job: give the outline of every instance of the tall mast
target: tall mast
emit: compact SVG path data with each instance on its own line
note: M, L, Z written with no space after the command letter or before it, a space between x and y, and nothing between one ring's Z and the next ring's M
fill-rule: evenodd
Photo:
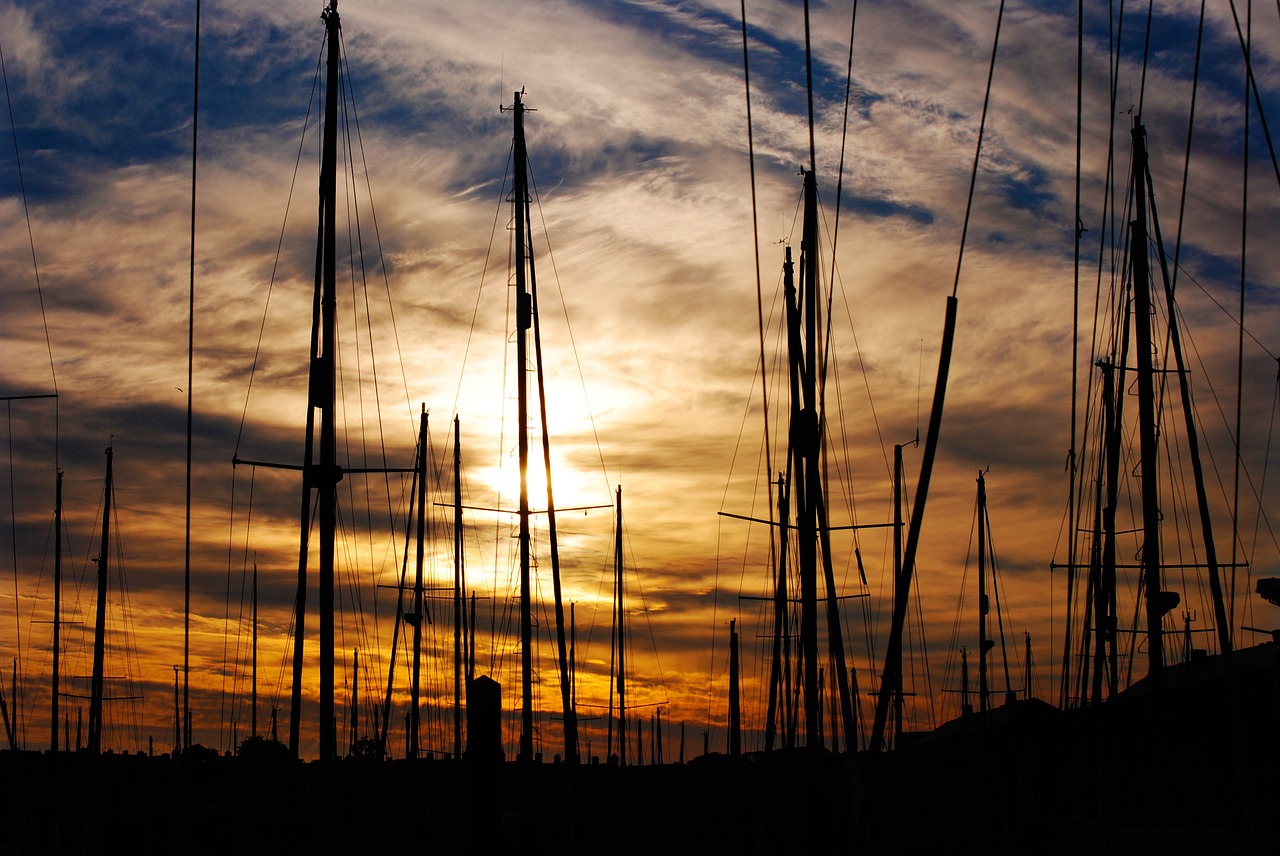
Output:
M456 758L462 758L462 686L464 630L465 597L463 519L461 477L460 418L455 415L454 422L454 754Z
M351 694L350 703L350 730L349 755L354 755L359 736L359 655L358 648L353 650Z
M806 741L811 750L817 750L816 736L819 732L821 712L818 691L817 598L817 563L816 508L820 487L819 464L820 452L815 364L817 348L817 283L816 178L811 170L804 175L804 220L800 264L800 295L804 336L804 361L802 380L802 407L797 472L802 478L796 493L801 499L798 510L801 601L806 731Z
M799 459L800 451L796 441L803 422L802 411L801 377L804 351L801 336L801 299L796 287L791 246L784 248L784 269L783 273L788 335L788 377L790 396L790 428L787 458L787 487L788 511L793 493L797 515L806 506L803 488L803 468ZM791 677L789 673L791 660L787 655L784 669L788 672L785 676L787 721L786 747L794 750L796 743L797 716ZM804 544L804 530L799 526L797 544ZM785 648L789 653L789 625L783 639ZM784 535L788 532L784 527L780 532ZM803 548L797 551L803 558ZM802 635L806 629L802 622Z
M336 315L336 167L338 82L340 59L340 23L335 0L330 0L321 17L326 23L327 59L326 91L319 196L320 219L313 310L309 388L304 456L297 591L295 601L295 631L291 696L290 751L297 757L299 750L306 592L312 493L314 489L319 527L319 740L319 756L323 761L336 757L336 723L334 717L334 564L337 483L343 476L336 463L335 383ZM319 462L314 459L315 410L320 410Z
M788 536L789 512L785 478L780 474L778 478L778 510L779 516L777 561L773 602L774 610L774 619L768 705L765 726L765 752L773 751L777 727L777 705L779 693L786 697L787 683L783 678L783 650L784 640L790 638L786 632L787 606L787 588L786 563ZM786 657L789 659L789 644Z
M317 393L321 398L320 466L316 476L318 487L320 544L319 567L320 676L319 727L321 760L336 757L336 723L334 715L334 653L335 631L334 596L334 565L337 489L341 474L336 464L335 380L336 322L336 175L337 107L339 97L340 23L335 0L331 0L323 15L326 24L328 45L326 94L320 195L323 217L321 310L323 334L319 356L321 383Z
M989 689L987 671L987 655L995 643L988 639L989 600L986 590L986 496L984 473L979 471L977 482L977 524L978 556L979 656L979 712L986 712L989 708Z
M627 723L626 712L625 652L626 648L624 591L624 573L622 539L622 490L620 484L616 490L615 557L615 601L617 632L617 680L619 732L620 736L620 766L626 766Z
M1149 672L1158 686L1164 663L1162 621L1168 597L1162 597L1159 531L1159 506L1157 474L1158 444L1156 429L1154 374L1152 362L1151 302L1147 253L1146 175L1147 159L1144 128L1139 117L1135 117L1132 133L1134 156L1133 160L1134 218L1131 224L1131 256L1134 302L1133 314L1136 338L1137 380L1143 521L1142 568L1146 606Z
M251 737L258 737L257 716L258 686L258 569L255 557L253 568L252 585L252 631L251 636L252 658L251 711Z
M1122 336L1121 351L1118 357L1119 366L1103 362L1104 431L1106 467L1106 498L1102 518L1102 530L1103 544L1099 577L1100 591L1096 599L1096 608L1101 644L1098 648L1099 660L1095 668L1101 671L1104 661L1104 647L1111 653L1106 665L1108 698L1118 693L1118 655L1116 643L1116 517L1119 494L1120 453L1124 396L1115 394L1123 385L1124 365L1128 344L1128 328L1126 324ZM1101 684L1095 676L1095 701L1101 698ZM1115 373L1120 371L1120 384L1116 382Z
M531 321L531 300L528 288L526 269L527 246L526 223L528 202L527 159L523 126L524 107L520 93L516 91L512 108L514 116L514 157L513 198L516 253L517 321L516 327L518 391L519 472L520 478L519 512L521 675L521 726L518 759L527 762L533 759L531 584L530 577L530 515L528 491L528 460L529 454L527 368L527 339Z
M741 730L739 687L739 641L736 626L736 619L730 619L730 654L729 677L729 714L728 718L729 738L729 754L733 759L741 756Z
M60 468L56 474L55 508L54 600L52 658L51 727L50 736L51 751L56 753L59 747L58 742L60 683L60 630L62 575L62 514L63 510L62 493L63 474Z
M405 620L413 626L413 647L411 671L411 704L409 714L408 745L407 754L408 758L417 758L419 753L420 729L420 691L422 624L425 619L424 582L425 544L427 536L426 521L426 493L428 416L424 404L420 417L419 440L417 456L417 519L416 562L413 612Z
M97 593L89 719L88 749L92 755L101 752L101 744L105 641L105 613L110 550L110 524L112 508L113 482L113 449L109 446L106 451L107 462L104 486L103 515L101 543L97 564Z
M902 578L902 529L903 525L902 512L903 448L900 443L894 445L893 510L894 523L893 532L894 549L893 554L893 590L896 603L899 585L903 585ZM901 653L899 649L896 667L892 672L894 676L895 684L891 689L893 696L894 736L900 739L903 729L903 677L901 665Z

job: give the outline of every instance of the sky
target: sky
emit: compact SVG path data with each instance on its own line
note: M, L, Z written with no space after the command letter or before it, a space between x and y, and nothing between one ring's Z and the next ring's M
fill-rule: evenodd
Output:
M521 89L537 203L533 211L556 504L560 531L566 600L575 604L581 714L600 755L610 647L615 488L622 486L631 701L645 720L659 710L672 742L684 722L690 753L724 751L729 621L742 633L746 746L759 748L767 667L768 528L721 514L768 517L767 480L781 466L786 407L778 372L782 243L799 244L799 170L809 164L802 4L746 2L752 128L749 150L740 4L728 0L549 2L343 0L339 7L349 92L339 209L342 361L340 440L346 467L409 467L421 408L429 410L435 502L452 502L452 417L460 418L466 505L466 527L468 587L477 592L477 671L500 680L506 709L518 703L518 651L513 632L514 374L508 263L510 103ZM1084 443L1095 324L1120 260L1108 154L1124 188L1133 116L1143 118L1166 245L1181 230L1179 293L1222 545L1238 519L1237 644L1262 641L1238 626L1274 627L1280 619L1250 591L1278 558L1265 507L1278 343L1277 175L1252 106L1244 219L1244 69L1230 5L1214 4L1207 14L1185 205L1180 205L1199 3L1155 2L1144 87L1147 5L1085 3L1079 299L1074 268L1077 42L1074 4L1006 3L967 231L965 215L999 3L861 2L812 3L815 146L831 329L827 409L833 526L890 521L892 446L905 444L906 494L914 498L948 294L957 291L958 321L938 454L921 535L909 636L909 728L928 728L956 713L960 648L977 649L974 481L985 471L1012 685L1023 686L1024 633L1031 634L1034 694L1058 704L1066 599L1068 451L1072 446L1073 307L1079 304L1077 442ZM110 746L172 746L174 666L182 663L188 294L191 281L194 4L157 0L76 4L0 1L10 133L0 135L0 395L59 394L7 403L0 649L17 673L19 733L28 747L48 745L55 470L62 469L67 523L64 660L71 731L87 676L105 448L114 449L116 523L128 603L112 589L110 674L141 692L141 704L109 703ZM287 732L289 631L297 560L297 473L232 465L232 460L301 461L315 239L317 67L325 34L318 1L203 3L196 172L190 679L194 741L225 750L250 733L248 595L253 565L259 569L259 731L276 705ZM343 482L338 694L343 746L353 685L365 706L384 691L404 540L406 481L349 475ZM834 566L864 716L883 663L892 551L883 528L834 535ZM538 518L538 748L557 752L559 727L544 523ZM1279 114L1275 11L1255 4L1252 57L1267 122ZM448 601L436 605L429 634L431 721L451 691L452 618ZM453 584L449 511L432 506L431 584ZM314 754L315 612L308 622L304 754ZM1176 583L1197 633L1211 625L1202 582L1191 571ZM404 665L399 666L391 748L403 747ZM1232 444L1239 397L1242 474L1236 491ZM1109 43L1121 50L1112 105ZM1183 513L1164 507L1169 539ZM423 744L450 749L441 730Z

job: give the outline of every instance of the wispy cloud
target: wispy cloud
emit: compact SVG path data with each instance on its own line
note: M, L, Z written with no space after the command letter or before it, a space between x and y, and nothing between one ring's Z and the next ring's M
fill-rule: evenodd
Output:
M382 427L387 461L407 465L420 405L427 404L442 480L448 484L450 417L461 415L466 482L476 504L510 504L514 439L507 275L510 115L499 110L524 88L531 161L539 192L536 247L558 503L607 504L623 484L630 559L644 591L657 654L636 661L650 678L662 667L673 718L722 721L725 620L741 616L743 634L767 633L747 600L769 590L765 529L716 514L766 515L766 465L784 466L776 448L765 461L739 2L566 2L383 2L341 5L349 87L359 111L339 192L359 201L343 231L342 315L343 415L350 426ZM92 8L37 2L0 5L0 22L45 304L41 318L8 134L0 149L0 287L5 305L0 386L25 392L49 383L46 319L59 381L58 438L82 555L87 555L103 447L113 441L145 682L165 688L180 648L193 21L188 3L157 2ZM196 249L194 656L199 663L198 740L225 744L222 646L241 647L243 574L258 554L270 657L282 664L296 564L299 482L292 474L230 469L231 456L296 461L301 455L313 279L319 2L234 2L209 7L202 25ZM1015 625L1031 629L1046 687L1061 643L1052 560L1063 561L1074 289L1076 18L1041 3L1008 4L959 289L961 308L946 420L920 559L922 612L931 652L946 649L969 539L975 473L986 466ZM850 4L813 4L815 143L826 241L834 237L837 177L842 201L833 296L828 440L842 463L833 467L832 518L887 521L892 445L904 442L912 482L920 453L908 444L927 417L946 295L952 289L998 4L860 3L847 127L843 124ZM1084 59L1080 378L1087 379L1094 298L1122 212L1102 209L1109 137L1117 139L1113 182L1124 185L1132 111L1141 97L1166 242L1177 228L1198 3L1160 4L1142 96L1143 18L1127 16L1112 110L1106 10L1089 6ZM1233 405L1244 80L1230 10L1214 5L1198 98L1178 290L1196 346L1195 386ZM802 19L796 3L746 3L767 363L776 369L782 239L798 243L799 169L809 163ZM351 512L384 505L379 539L352 553L346 585L379 613L364 626L371 670L384 670L393 592L403 551L406 485L350 478L343 485ZM872 595L846 616L864 692L882 654L889 542L881 532L839 536L841 584L860 591L852 549L860 544ZM509 518L469 512L470 571L484 626L500 626L510 603ZM607 600L612 518L607 508L566 521L566 588L585 605ZM12 406L18 507L51 508L53 408ZM48 605L47 515L28 512L18 530L17 596L23 621L43 621ZM1250 225L1247 328L1275 353L1276 247ZM1274 20L1258 18L1254 58L1270 122L1277 107ZM1275 222L1279 203L1266 157L1251 175L1250 223ZM1245 459L1260 470L1267 404L1246 406ZM1246 343L1246 393L1271 390L1273 357ZM769 385L773 443L785 437L784 389ZM42 657L48 630L22 627L24 660ZM167 735L167 697L149 697L147 728ZM510 650L494 640L492 657L483 664L512 681ZM1226 440L1235 427L1219 417L1205 433ZM352 459L381 458L384 448L355 446ZM451 581L444 543L432 567ZM18 655L9 619L0 637Z

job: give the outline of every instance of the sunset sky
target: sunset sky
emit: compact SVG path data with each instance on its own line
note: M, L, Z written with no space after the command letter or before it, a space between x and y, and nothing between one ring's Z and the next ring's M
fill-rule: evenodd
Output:
M761 744L767 624L759 596L770 593L766 527L719 515L768 516L767 468L780 469L786 403L778 375L782 242L799 243L800 167L808 165L802 4L769 0L746 2L772 454L766 463L740 11L737 0L342 1L339 5L350 93L339 215L339 261L343 465L409 467L422 405L429 410L439 502L452 502L452 417L460 416L467 506L514 507L515 412L507 231L512 93L525 89L551 440L557 506L609 506L621 484L632 650L628 686L639 717L687 724L689 754L724 749L728 620L743 633L747 747ZM118 529L132 614L111 619L132 634L108 672L137 680L146 697L133 720L109 710L116 748L172 747L174 665L183 662L183 535L195 3L166 0L77 4L0 0L0 31L13 126L0 136L0 396L58 392L59 398L8 403L0 543L0 674L17 659L22 740L32 749L48 746L54 471L65 472L65 661L67 680L87 676L105 447L114 447ZM297 558L298 474L231 466L232 459L301 462L315 240L320 0L210 0L202 5L196 232L191 686L195 741L224 750L248 734L248 570L260 572L259 730L277 703L282 738L288 729L287 645ZM1035 694L1057 704L1065 595L1066 523L1071 406L1077 28L1074 4L1007 3L962 271L955 351L912 608L911 728L928 728L956 713L960 647L977 648L972 536L976 473L986 473L1013 684L1022 686L1023 631L1032 634ZM847 131L832 301L832 365L827 395L834 526L890 521L892 448L925 432L946 302L953 285L999 2L867 1L858 4L848 122L843 120L852 3L812 3L817 169L828 273L843 134ZM1142 110L1166 246L1182 228L1180 294L1223 554L1230 548L1241 248L1244 70L1229 4L1209 4L1185 217L1178 219L1199 2L1157 1L1143 96L1146 3L1125 10L1115 111L1109 105L1108 3L1086 3L1079 361L1082 388L1089 371L1095 293L1109 288L1115 236L1102 217L1110 130L1122 187L1133 115ZM1267 465L1280 343L1280 191L1255 108L1251 110L1239 561L1252 561L1249 580L1274 574L1279 552L1263 509L1275 489ZM340 748L346 745L351 650L360 648L362 706L384 692L408 483L349 475L343 482L338 694ZM576 604L583 718L606 704L614 513L606 507L560 517L567 600ZM507 709L519 702L510 514L468 511L468 582L478 598L478 671L500 680ZM885 529L835 535L837 581L845 611L845 634L866 714L883 659L892 553ZM1268 123L1280 118L1280 23L1272 4L1254 4L1253 59ZM538 607L541 749L560 751L550 607ZM451 693L452 615L446 602L433 607L431 698ZM1242 569L1235 613L1238 645L1262 640L1238 626L1276 627L1280 615L1256 599ZM448 510L436 508L438 542L429 553L433 586L453 581ZM310 614L304 750L314 756L315 614ZM1192 576L1176 583L1200 630L1212 615ZM539 521L539 593L550 600L550 575ZM907 492L914 497L921 450L906 448ZM392 751L403 746L403 700L392 712Z

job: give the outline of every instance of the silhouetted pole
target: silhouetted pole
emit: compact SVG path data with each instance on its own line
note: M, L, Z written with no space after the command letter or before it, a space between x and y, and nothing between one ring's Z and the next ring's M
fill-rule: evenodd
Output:
M908 594L923 521L942 419L956 323L958 300L953 293L947 298L946 315L940 353L938 374L922 459L921 472L913 506L912 525L908 532L899 584L896 593L885 659L885 667L878 696L870 746L872 752L880 752L884 747L884 735L892 689L901 679L901 662L902 640L908 604Z
M331 0L321 16L326 24L327 70L321 170L319 188L320 229L313 310L310 369L299 543L298 586L295 601L295 632L291 696L290 751L297 757L299 750L306 592L312 489L315 493L320 538L319 551L319 758L328 760L336 755L334 708L334 565L337 483L342 477L336 462L335 382L336 318L336 168L338 78L340 59L340 23L335 0ZM314 459L315 410L320 410L320 451L318 463Z
M800 265L800 296L804 335L803 407L798 433L799 442L797 471L804 479L797 483L797 496L801 498L798 509L801 603L801 629L804 676L806 743L810 750L817 750L821 724L821 710L818 687L817 598L817 511L821 489L820 464L820 427L817 397L817 270L817 220L816 177L811 169L804 175L804 213Z
M181 667L178 665L174 665L174 725L175 731L174 740L175 752L179 751L184 748L182 741L182 714L180 705L179 690L179 672Z
M728 724L729 728L729 757L738 758L741 754L739 679L739 642L736 627L736 619L730 619L729 704Z
M789 506L786 481L782 473L777 478L778 492L778 550L775 556L775 578L772 647L768 702L765 725L765 752L773 751L777 728L778 694L786 695L786 684L783 674L783 647L786 640L786 656L789 666L789 635L786 631L787 615L787 588L786 561L788 541ZM789 249L786 265L790 266Z
M56 474L55 509L54 603L53 620L51 717L50 745L53 752L58 752L59 709L60 691L60 630L62 575L62 523L63 505L62 492L63 474L60 468Z
M319 359L323 381L316 393L321 399L320 467L316 477L318 490L320 546L319 557L319 672L320 759L327 760L336 757L336 721L334 713L335 631L334 572L337 490L341 474L336 462L335 380L337 343L336 336L336 174L337 106L339 97L340 23L335 0L331 1L323 16L327 26L328 53L321 183L323 218L323 285L321 303L323 330Z
M1143 522L1142 562L1145 585L1149 670L1155 686L1160 685L1164 662L1162 623L1167 598L1162 597L1162 578L1159 533L1160 518L1157 474L1159 448L1157 435L1152 355L1151 306L1147 252L1146 181L1147 154L1145 146L1145 130L1136 116L1132 132L1133 154L1134 219L1131 224L1131 257L1134 304L1133 312L1136 346Z
M515 129L514 148L513 193L516 256L516 341L517 347L516 366L517 376L519 479L520 626L521 646L521 726L518 760L533 761L532 666L532 637L530 560L530 513L528 491L529 440L528 435L527 342L531 321L531 299L528 289L526 266L527 241L526 232L526 212L529 196L527 182L527 157L523 127L524 106L517 91L512 108Z
M257 737L258 733L257 718L258 686L258 569L255 557L253 568L252 587L252 632L251 636L252 658L251 709L251 737Z
M615 599L617 614L617 680L620 744L620 766L626 766L626 729L627 725L626 708L625 651L626 642L624 590L624 573L622 539L622 490L620 484L616 490L615 557L615 576L616 594Z
M423 404L421 409L417 458L417 509L416 560L413 613L405 619L413 626L413 646L411 672L411 705L409 715L407 757L416 759L419 755L420 727L420 696L422 625L426 617L424 595L425 545L427 538L426 496L428 415Z
M1024 696L1028 701L1031 697L1032 691L1032 657L1031 638L1029 632L1024 631L1025 643L1025 691Z
M351 708L350 716L351 726L350 730L349 755L354 755L359 736L359 670L358 647L353 652L352 672L353 676L350 702Z
M988 639L988 625L989 603L986 586L986 500L984 475L980 470L977 481L978 498L977 521L978 557L979 657L979 711L984 712L989 709L989 692L987 672L987 653L994 645L994 641Z
M460 419L455 415L454 424L454 638L454 758L461 758L463 749L462 734L462 686L464 630L464 619L466 604L464 595L465 585L463 566L463 512L461 500L461 476Z
M105 613L110 552L110 523L112 508L113 480L112 468L113 462L113 448L108 446L105 454L107 459L104 489L102 534L100 551L97 562L97 593L89 719L89 750L93 755L101 752L101 744L105 641Z

